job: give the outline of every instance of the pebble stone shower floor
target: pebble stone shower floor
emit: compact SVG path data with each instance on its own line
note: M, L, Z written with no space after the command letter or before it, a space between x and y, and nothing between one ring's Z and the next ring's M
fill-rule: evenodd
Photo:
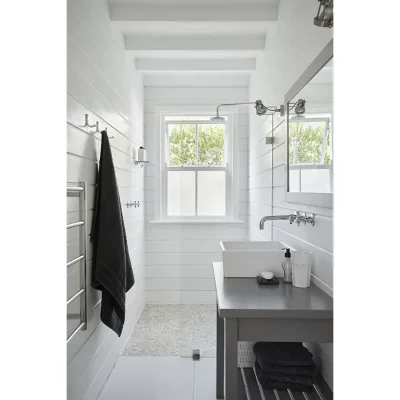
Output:
M126 356L169 356L192 357L192 353L193 349L200 349L201 357L216 357L216 337L215 306L206 304L196 305L148 304L145 307L121 355Z
M147 304L144 309L121 355L126 356L177 356L187 358L191 358L194 349L199 349L201 358L216 358L216 306L211 304L180 305L166 304ZM254 365L254 356L252 350L252 342L238 342L238 365L244 367Z

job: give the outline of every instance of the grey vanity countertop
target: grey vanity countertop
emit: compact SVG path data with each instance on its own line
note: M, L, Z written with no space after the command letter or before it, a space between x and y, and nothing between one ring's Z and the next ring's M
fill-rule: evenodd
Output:
M225 318L298 318L321 319L329 319L333 318L333 299L319 288L312 284L309 288L297 288L283 282L275 286L259 286L255 278L223 278L222 262L214 262L213 265L216 287L218 304L220 312L220 317Z

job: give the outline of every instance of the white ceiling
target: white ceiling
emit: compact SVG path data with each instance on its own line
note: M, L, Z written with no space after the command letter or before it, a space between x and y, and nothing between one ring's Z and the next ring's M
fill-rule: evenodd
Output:
M132 22L126 21L112 22L125 35L146 35L150 36L165 35L174 35L203 34L207 35L218 34L222 34L228 36L232 36L240 34L266 34L269 25L273 24L273 22L257 21L245 22L247 21L219 21L218 23L211 21L160 21L153 23L146 21L138 21Z
M225 72L250 73L257 57L265 48L265 40L269 28L276 24L279 0L108 0L110 11L110 18L113 25L125 38L125 48L134 57L136 66L141 66L142 73L163 73L163 65L167 73L173 72L175 62L177 71L182 72L205 71ZM155 63L160 60L159 67Z

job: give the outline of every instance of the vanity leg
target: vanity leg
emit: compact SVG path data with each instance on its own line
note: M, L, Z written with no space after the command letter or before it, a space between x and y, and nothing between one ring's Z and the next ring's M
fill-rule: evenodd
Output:
M217 334L216 343L217 350L216 359L216 399L224 399L224 319L219 316L219 309L217 304L216 313L216 318Z
M237 400L238 392L238 374L237 370L238 358L238 326L237 319L231 318L227 318L225 321L225 369L226 373L225 388L225 400Z

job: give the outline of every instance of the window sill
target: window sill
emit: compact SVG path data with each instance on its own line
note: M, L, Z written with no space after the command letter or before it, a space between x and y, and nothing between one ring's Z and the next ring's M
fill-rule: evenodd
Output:
M150 220L149 223L152 224L242 224L245 222L242 220L189 220L185 219L179 220L180 219L175 219L173 220Z

